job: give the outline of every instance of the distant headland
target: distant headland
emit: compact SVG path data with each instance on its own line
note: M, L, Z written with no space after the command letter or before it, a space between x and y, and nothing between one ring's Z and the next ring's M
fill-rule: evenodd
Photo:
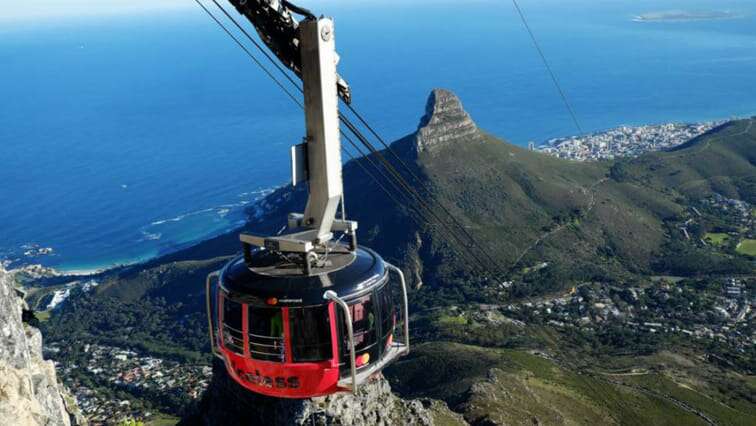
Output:
M742 17L742 15L729 11L690 11L675 10L671 11L661 11L645 13L634 17L632 21L641 22L671 22L694 21L712 20L733 19Z

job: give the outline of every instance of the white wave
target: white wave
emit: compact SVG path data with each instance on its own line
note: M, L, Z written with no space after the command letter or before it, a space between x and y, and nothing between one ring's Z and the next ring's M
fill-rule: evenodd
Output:
M232 209L243 207L255 201L258 201L273 192L280 187L276 187L266 188L258 190L245 192L238 194L238 198L248 198L239 201L238 203L231 203L223 204L219 206L186 213L170 218L158 220L151 222L149 226L159 226L171 222L178 222L192 216L209 213L215 213L224 218L230 211Z
M145 241L156 241L161 239L162 237L162 233L151 233L143 231L141 232L144 236L142 240Z
M209 208L200 210L179 215L175 217L166 219L163 219L153 222L149 225L153 226L157 226L162 225L169 222L179 222L185 219L185 218L202 214L213 212L215 212L217 208Z
M251 191L245 192L238 194L238 197L246 197L250 195L260 196L264 196L269 194L273 192L277 189L281 187L280 186L276 186L274 187L267 188Z
M154 228L171 223L176 223L193 216L212 214L216 215L222 219L234 221L233 227L245 224L246 219L236 220L236 214L230 220L229 215L235 212L240 212L249 206L259 202L269 195L281 187L279 186L245 192L238 194L239 201L232 203L227 203L212 207L181 214L174 217L156 220L147 225L143 226L140 231L143 236L139 241L156 241L161 239L167 231L160 232Z
M156 226L164 224L170 222L177 222L182 220L186 216L184 215L168 219L164 219L152 222L150 225L152 226Z

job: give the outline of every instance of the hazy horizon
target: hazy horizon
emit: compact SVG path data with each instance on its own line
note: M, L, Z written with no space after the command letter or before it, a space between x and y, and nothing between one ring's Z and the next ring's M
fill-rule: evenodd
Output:
M86 17L128 15L153 12L159 10L177 10L188 9L198 7L193 0L109 0L105 2L94 0L35 0L37 1L12 3L6 6L0 14L0 22L16 22L20 23L41 22L53 19L79 18ZM304 7L314 7L325 4L341 2L345 0L302 0L295 3ZM380 1L384 3L400 0L361 0L360 3L365 3L373 1ZM433 2L442 3L450 0L420 0L428 3ZM207 0L208 5L212 2Z

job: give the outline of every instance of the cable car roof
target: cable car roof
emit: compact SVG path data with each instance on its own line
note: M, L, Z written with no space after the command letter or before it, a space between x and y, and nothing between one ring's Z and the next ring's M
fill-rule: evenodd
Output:
M271 253L262 249L252 254L252 269L245 261L244 257L240 256L229 263L221 274L220 284L229 294L230 298L245 303L263 306L303 306L322 305L327 302L322 298L325 291L332 290L345 300L358 297L386 281L387 273L383 259L371 249L360 247L355 252L333 254L333 263L337 264L341 263L345 266L336 269L332 268L318 275L309 276L299 273L284 274L271 272L282 268L269 267ZM281 260L279 265L285 263Z

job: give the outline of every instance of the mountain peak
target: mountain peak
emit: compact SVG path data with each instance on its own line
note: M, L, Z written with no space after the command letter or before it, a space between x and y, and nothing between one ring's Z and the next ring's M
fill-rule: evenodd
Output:
M416 137L416 148L418 152L432 152L453 143L477 141L481 140L481 134L477 126L463 107L458 97L451 91L437 88L432 91L427 102L425 115L421 118Z

